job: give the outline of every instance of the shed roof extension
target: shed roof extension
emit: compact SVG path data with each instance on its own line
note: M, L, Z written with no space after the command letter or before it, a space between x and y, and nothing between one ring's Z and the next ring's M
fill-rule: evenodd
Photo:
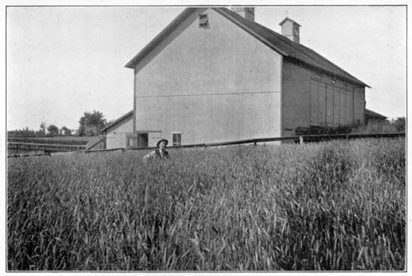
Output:
M385 116L368 109L365 109L365 116L369 118L379 119L384 120L388 118L388 117Z
M118 125L123 123L133 118L133 110L132 110L114 121L105 127L101 130L102 133L107 132L111 131L109 130L111 129L118 126Z
M226 8L211 8L259 40L266 45L280 54L299 64L308 66L331 76L342 79L357 85L371 87L353 76L316 52L309 48L294 42L282 35L260 24L246 19L234 12ZM125 66L133 69L156 45L171 33L173 29L177 27L182 22L199 8L187 8L174 20L141 51L131 60Z

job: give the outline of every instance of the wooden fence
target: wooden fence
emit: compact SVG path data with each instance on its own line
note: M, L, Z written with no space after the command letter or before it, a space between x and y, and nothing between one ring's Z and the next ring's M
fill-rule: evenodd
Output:
M252 139L232 141L227 142L215 143L208 143L177 146L168 146L168 148L176 149L181 148L211 147L224 146L246 144L252 144L256 145L259 143L265 143L281 141L284 142L286 141L294 143L298 143L302 144L308 142L317 142L335 140L349 139L372 138L384 138L405 137L405 132L399 133L392 133L370 134L339 134L317 135L308 135L296 136L282 137L266 138ZM134 150L138 150L155 149L152 147L150 148L128 148Z
M206 143L176 146L171 146L167 149L196 148L214 147L247 144L252 144L256 145L260 143L280 142L286 142L284 141L295 143L320 142L322 141L358 139L363 138L386 138L405 137L405 132L399 133L391 133L369 134L344 134L322 135L308 135L284 137L265 138L241 140L217 143ZM85 146L75 145L40 144L9 142L8 145L8 149L14 149L38 151L44 150L47 153L40 154L18 154L7 156L10 157L17 157L39 155L52 155L64 152L72 152L74 151L86 153L91 153L115 151L123 151L127 150L123 148L119 148L104 150L86 150ZM148 148L126 148L129 150L151 150L155 148L153 146Z
M70 145L60 144L38 143L16 142L8 142L8 149L10 150L21 151L35 151L56 152L68 152L73 151L84 150L86 147L86 145Z
M80 139L78 138L80 137L61 136L63 137L56 136L44 137L15 137L11 136L13 137L7 137L7 141L10 142L24 143L45 144L53 144L74 145L78 145L83 146L87 144L91 138L87 137Z

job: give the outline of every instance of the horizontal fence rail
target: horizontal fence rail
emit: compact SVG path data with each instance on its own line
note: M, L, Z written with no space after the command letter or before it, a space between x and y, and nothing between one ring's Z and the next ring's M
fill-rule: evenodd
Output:
M368 134L341 134L319 135L307 135L283 137L263 138L232 141L216 143L204 143L166 147L169 149L198 148L225 146L247 144L253 144L283 141L288 141L302 144L306 142L316 142L347 139L345 140L365 138L386 138L405 137L404 131L399 133L390 133ZM126 148L128 149L122 148L91 150L86 150L86 145L73 145L51 144L19 143L21 142L8 142L8 148L16 150L37 151L44 151L47 153L27 154L20 154L10 155L7 157L39 156L37 155L57 155L67 153L72 153L76 152L81 153L93 153L117 151L136 150L152 150L156 147L137 148L137 147Z
M73 140L65 138L66 139L60 139L60 141L58 137L52 137L52 139L44 138L34 138L8 137L7 140L9 142L27 143L42 144L52 144L73 145L80 145L80 146L88 144L88 140ZM68 136L63 136L66 137Z
M384 138L405 137L405 133L404 132L400 133L391 133L369 134L342 134L320 135L307 135L295 136L281 137L265 138L251 139L232 141L216 143L206 143L196 144L177 146L172 146L166 147L170 149L190 148L211 147L224 146L246 144L253 144L283 141L300 142L298 143L310 142L325 141L347 139L373 138ZM141 148L134 147L132 148L128 148L128 150L142 150L155 149L155 147Z
M86 145L70 145L58 144L38 143L16 142L8 142L8 149L10 150L23 151L32 151L30 152L36 151L38 152L43 151L43 153L31 154L14 154L18 157L24 155L24 156L39 155L47 155L48 153L55 152L69 152L83 150L86 148Z

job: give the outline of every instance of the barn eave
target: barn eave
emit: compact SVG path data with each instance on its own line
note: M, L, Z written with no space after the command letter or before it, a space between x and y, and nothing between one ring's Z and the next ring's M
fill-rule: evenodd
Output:
M121 124L131 119L133 115L133 110L129 112L117 119L113 122L107 126L105 127L100 131L103 133L107 133L114 128L118 127Z

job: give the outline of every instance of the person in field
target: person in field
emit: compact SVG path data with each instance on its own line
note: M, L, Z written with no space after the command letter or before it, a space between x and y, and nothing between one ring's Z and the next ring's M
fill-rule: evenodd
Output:
M147 154L143 157L143 160L145 163L152 159L168 159L169 157L169 153L165 149L168 143L168 140L166 139L162 139L157 142L155 150Z

